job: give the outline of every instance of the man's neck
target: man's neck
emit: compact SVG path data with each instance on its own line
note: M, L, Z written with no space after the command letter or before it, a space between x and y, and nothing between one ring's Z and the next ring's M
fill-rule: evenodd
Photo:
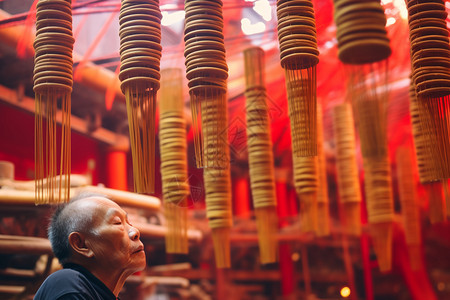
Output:
M104 284L117 298L124 284L127 277L121 271L113 270L91 263L93 262L77 261L75 260L72 262L81 266L87 270Z

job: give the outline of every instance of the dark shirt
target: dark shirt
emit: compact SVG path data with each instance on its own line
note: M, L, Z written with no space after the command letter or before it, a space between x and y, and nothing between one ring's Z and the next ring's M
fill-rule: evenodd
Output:
M108 287L86 269L80 265L74 264L66 264L63 269L51 274L43 283L35 295L34 300L80 300L84 299L95 300L117 300L116 296L107 288Z

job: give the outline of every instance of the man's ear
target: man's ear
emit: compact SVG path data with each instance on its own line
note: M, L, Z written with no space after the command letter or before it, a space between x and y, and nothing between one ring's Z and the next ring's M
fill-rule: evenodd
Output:
M86 245L84 235L78 232L71 232L69 236L69 243L73 250L75 252L87 258L90 258L94 256L94 254L92 250Z

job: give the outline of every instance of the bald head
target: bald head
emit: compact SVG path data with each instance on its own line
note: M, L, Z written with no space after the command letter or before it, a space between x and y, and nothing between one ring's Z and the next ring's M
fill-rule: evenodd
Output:
M71 232L90 233L94 233L95 227L93 216L97 213L103 202L113 202L103 195L88 193L90 194L81 194L74 198L68 203L60 205L53 214L48 231L48 237L51 243L54 254L62 264L69 262L72 254L71 247L69 243L69 236Z

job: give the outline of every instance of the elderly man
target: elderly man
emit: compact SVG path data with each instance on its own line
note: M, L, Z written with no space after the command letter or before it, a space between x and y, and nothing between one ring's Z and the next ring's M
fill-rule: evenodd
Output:
M106 299L116 300L127 278L135 272L143 270L146 265L145 253L138 229L132 226L128 220L127 214L119 205L103 196L91 195L81 195L72 201L57 208L52 217L48 232L48 236L52 246L53 252L64 268L52 274L46 279L37 292L34 299L38 300L67 299Z

